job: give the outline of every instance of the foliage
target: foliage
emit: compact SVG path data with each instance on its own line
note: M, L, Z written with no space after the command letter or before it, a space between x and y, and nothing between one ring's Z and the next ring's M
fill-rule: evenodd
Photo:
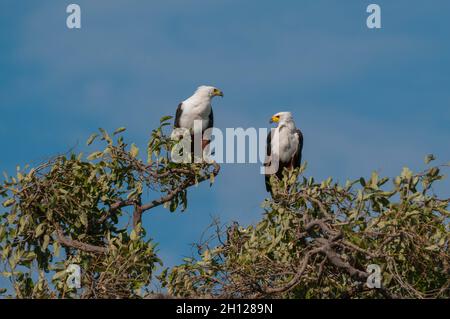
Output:
M158 278L171 296L197 298L211 297L260 298L450 298L449 253L449 199L443 199L434 193L434 185L443 178L442 169L449 166L427 167L424 172L414 173L406 168L395 178L381 178L375 171L368 180L363 178L341 185L330 178L322 182L304 177L305 165L294 171L286 171L282 181L272 178L274 199L264 201L265 214L257 225L242 227L237 223L227 226L214 221L212 236L197 245L199 255L188 258L179 266L165 270ZM170 117L161 118L161 126L153 131L147 147L146 161L140 159L138 146L125 144L122 134L126 129L120 128L110 135L104 129L88 138L88 146L100 137L104 147L84 158L83 154L56 157L35 168L17 169L16 176L6 176L0 187L3 210L0 214L0 274L10 280L13 290L0 289L0 296L23 298L146 298L154 296L149 289L155 267L162 263L157 256L156 244L148 238L142 226L142 214L162 205L173 212L187 207L187 188L208 180L212 183L220 168L216 163L185 164L171 162L169 154L176 142L162 132ZM80 289L68 287L68 269L74 263L82 268ZM370 275L368 265L379 265L382 276L381 287L373 289L366 285ZM426 158L427 165L436 159L431 155Z
M164 282L170 294L182 297L261 298L450 298L449 253L449 199L441 199L433 193L433 185L443 178L439 167L432 167L421 173L415 174L407 168L403 168L401 175L392 179L379 177L375 171L368 180L363 178L343 185L335 184L331 178L318 184L313 178L297 180L297 174L303 172L304 166L298 172L287 172L281 182L272 181L277 187L277 199L264 202L265 213L262 219L256 226L242 227L236 223L230 226L214 225L214 236L198 244L198 256L185 259L185 263L165 272ZM381 267L382 280L380 289L371 289L366 285L369 274L367 268L371 263ZM435 158L430 156L426 160L427 164Z
M143 296L151 280L155 265L161 262L156 254L155 244L150 240L145 240L146 234L141 225L142 214L162 204L173 212L179 207L187 208L187 188L218 175L218 165L202 164L178 164L170 161L169 154L174 142L163 133L163 128L169 124L170 117L161 118L161 126L153 131L147 150L147 162L139 159L136 145L127 146L121 135L125 128L117 129L112 136L102 129L90 137L87 144L91 145L99 136L103 142L104 149L93 152L85 160L82 154L56 157L35 168L18 169L16 176L5 176L5 180L0 186L0 195L3 199L4 214L0 214L0 241L1 275L9 279L14 290L9 296L21 298L133 298ZM80 265L82 272L82 289L69 288L66 281L69 274L66 270L70 264ZM143 204L145 190L157 198Z

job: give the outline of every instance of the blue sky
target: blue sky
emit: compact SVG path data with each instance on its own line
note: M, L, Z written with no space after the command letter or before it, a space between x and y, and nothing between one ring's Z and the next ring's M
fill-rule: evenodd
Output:
M388 177L397 174L405 164L414 169L422 169L425 154L434 153L442 163L450 161L450 2L446 0L347 1L319 0L300 1L168 0L163 1L73 0L82 8L82 30L68 30L65 26L67 1L0 0L0 171L13 171L16 165L36 164L52 155L65 152L77 145L76 151L86 151L85 141L99 126L111 130L123 126L128 128L126 138L144 148L150 132L164 115L173 115L179 102L189 96L197 86L208 83L224 90L225 98L213 101L217 127L267 127L270 116L278 111L291 110L305 137L304 158L308 163L307 175L321 179L333 176L342 181L369 175L373 169ZM189 209L184 213L171 214L160 207L144 217L144 225L159 244L160 254L169 267L191 253L189 243L196 242L214 215L226 222L236 220L244 224L255 222L261 217L260 204L267 195L258 165L224 165L214 187L203 185L189 192ZM382 7L382 30L369 30L366 26L366 7L374 1ZM447 194L450 184L447 180L438 190Z

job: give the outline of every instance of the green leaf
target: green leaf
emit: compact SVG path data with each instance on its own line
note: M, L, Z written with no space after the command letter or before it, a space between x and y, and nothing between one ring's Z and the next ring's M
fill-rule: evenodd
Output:
M425 248L425 249L430 251L434 251L439 250L439 247L436 245L432 245Z
M130 234L130 238L132 241L136 241L139 237L134 229L133 229Z
M2 241L6 234L6 227L4 225L0 225L0 242Z
M88 220L87 216L85 212L83 212L80 216L80 220L82 224L86 227L88 226Z
M47 248L50 242L50 236L47 234L45 234L44 238L43 247L42 245L42 249L44 252Z
M53 281L58 280L65 277L66 275L67 277L67 272L66 270L62 270L62 271L57 272L52 278Z
M114 135L120 134L121 133L127 130L126 129L125 127L121 127L117 129L116 129L113 134Z
M371 178L370 182L371 180L371 185L369 185L373 188L377 189L378 187L378 177L379 179L378 173L374 171L375 172L372 172Z
M22 261L30 261L34 260L37 256L35 252L28 252L22 259Z
M434 155L432 154L430 154L426 156L425 159L425 164L429 164L430 162L435 160L436 159Z
M430 170L429 174L430 172L430 175L434 177L438 175L440 172L439 168L435 167L434 167Z
M112 144L113 142L111 138L107 132L105 132L107 131L101 128L98 129L101 131L103 138L102 136L102 140L105 140L109 143L107 144Z
M60 251L60 246L58 242L56 240L53 244L53 251L55 256L58 257L59 257Z
M134 158L136 158L139 152L139 148L133 143L131 146L130 153L130 155Z
M91 161L99 158L103 155L103 153L99 151L98 151L91 153L87 158L87 160Z
M13 198L11 198L3 202L3 206L6 207L12 206L15 202L15 199Z
M98 136L98 135L99 134L95 133L91 135L88 139L86 143L88 146L91 145Z
M176 197L170 202L169 211L171 212L175 212L176 208L177 209L179 201L178 203L178 197Z
M362 176L359 181L360 181L360 183L364 188L366 186L366 182L364 178Z
M43 224L39 224L36 229L35 234L35 238L38 238L39 237L44 233L45 223L41 223Z
M404 167L401 174L401 177L405 178L409 180L412 177L413 173L408 167Z
M139 190L138 189L134 189L127 195L127 199L131 199L132 198L137 194L138 194Z
M160 123L166 122L167 121L173 118L172 116L165 116L160 119Z

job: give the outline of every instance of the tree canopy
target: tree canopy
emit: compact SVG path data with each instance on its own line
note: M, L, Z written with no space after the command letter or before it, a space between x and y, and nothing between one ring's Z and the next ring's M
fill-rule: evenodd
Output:
M197 244L198 255L185 259L183 264L164 270L158 279L170 297L205 298L449 298L449 199L434 194L433 186L444 178L442 171L449 166L430 166L435 157L429 156L426 160L427 167L423 172L415 173L406 168L395 178L380 177L375 171L369 179L362 178L342 185L330 179L320 182L305 177L305 165L294 171L286 171L282 181L274 181L277 197L265 200L263 217L257 224L245 227L237 223L225 224L215 221L208 239ZM170 152L175 142L163 132L171 117L163 117L159 128L152 132L145 156L140 155L136 144L126 145L123 137L124 127L110 134L104 130L90 137L87 144L92 145L99 138L103 146L85 158L82 153L57 156L34 168L17 169L15 176L6 175L0 186L3 207L0 216L0 274L9 280L10 286L0 290L3 296L21 298L148 298L155 295L149 287L156 268L164 266L157 254L156 243L149 239L141 221L143 214L162 205L172 212L186 209L188 188L203 182L213 183L221 168L216 163L183 164L170 161ZM69 287L67 267L72 264L81 265L81 289ZM381 287L368 288L369 265L380 267Z
M242 227L236 224L226 228L214 227L213 231L215 235L199 245L199 257L190 259L167 273L165 284L171 294L187 297L264 298L448 298L450 281L449 270L449 235L448 212L449 199L440 199L431 191L434 183L443 178L438 167L433 167L423 172L415 174L406 168L395 179L381 178L375 173L367 180L363 178L341 186L330 179L320 182L304 178L298 183L296 171L286 175L279 185L277 201L268 200L264 203L265 212L261 221L254 226ZM368 288L369 264L380 267L381 285L377 288ZM212 245L208 242L217 238L220 245Z

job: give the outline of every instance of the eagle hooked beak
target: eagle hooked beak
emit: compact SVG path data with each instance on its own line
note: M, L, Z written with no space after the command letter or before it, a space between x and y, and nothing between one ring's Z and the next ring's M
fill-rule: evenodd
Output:
M213 96L219 96L223 97L224 95L222 91L218 89L215 89L213 93Z
M278 117L280 116L275 116L275 115L271 117L270 123L278 123L280 118Z

